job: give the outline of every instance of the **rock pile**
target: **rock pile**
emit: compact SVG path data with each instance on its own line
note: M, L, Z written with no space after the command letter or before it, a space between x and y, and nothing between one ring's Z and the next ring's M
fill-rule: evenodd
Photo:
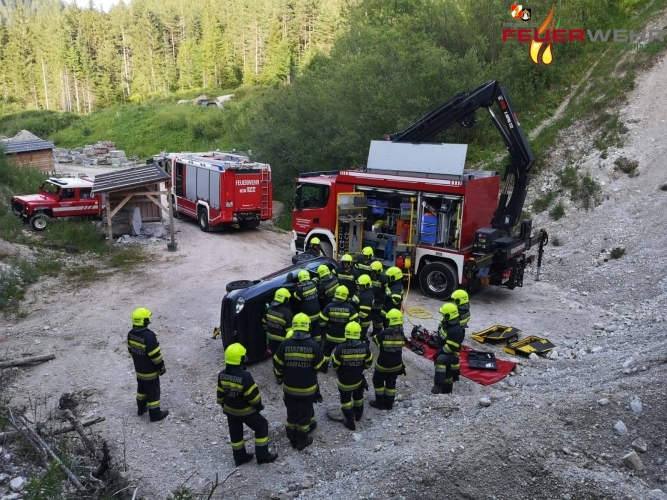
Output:
M54 153L58 163L70 163L87 166L96 165L108 165L125 168L131 167L141 162L138 157L132 157L128 158L124 150L115 150L115 143L110 141L102 141L93 145L89 145L72 149L55 148Z

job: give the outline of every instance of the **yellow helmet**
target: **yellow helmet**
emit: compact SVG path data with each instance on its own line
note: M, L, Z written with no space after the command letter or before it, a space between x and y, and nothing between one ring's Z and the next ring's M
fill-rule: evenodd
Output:
M146 326L150 323L150 319L152 315L151 311L144 307L140 307L133 311L132 316L132 325L135 326L142 327Z
M341 263L346 262L352 263L353 262L353 258L351 255L347 254L346 254L341 257Z
M366 274L361 274L356 281L357 285L361 286L365 286L367 288L371 286L372 285L372 281L370 277Z
M225 361L226 365L243 365L245 361L246 353L246 348L242 344L238 343L234 343L229 345L225 351Z
M306 281L311 279L310 273L306 270L300 270L298 274L298 281L301 282Z
M281 303L285 303L286 301L290 299L291 295L289 291L285 288L281 288L276 291L274 296L274 300Z
M458 308L454 303L450 302L445 302L440 309L440 313L442 314L445 321L449 321L455 319L459 317Z
M403 274L400 268L399 268L395 266L391 266L385 273L389 280L393 282L403 278Z
M347 287L343 285L339 285L335 290L334 297L336 299L346 300L349 296L349 291Z
M330 274L330 269L325 264L321 264L317 269L318 274L320 278L324 278L326 276Z
M361 335L361 328L360 324L354 321L351 321L346 325L344 335L346 339L360 340Z
M465 290L461 289L454 291L451 296L451 297L457 305L464 305L469 303L469 298L468 294Z
M309 332L310 328L311 321L308 315L304 313L298 313L293 317L292 326L292 331L294 332L298 331Z
M311 246L316 245L320 245L321 243L320 239L318 237L314 237L310 240L310 244Z
M386 313L386 317L388 322L388 326L403 326L403 316L400 310L396 309L392 309Z
M362 249L362 254L367 257L373 258L374 256L374 251L372 247L368 246Z
M373 261L370 266L371 270L378 272L380 272L383 270L383 266L381 262L379 261Z

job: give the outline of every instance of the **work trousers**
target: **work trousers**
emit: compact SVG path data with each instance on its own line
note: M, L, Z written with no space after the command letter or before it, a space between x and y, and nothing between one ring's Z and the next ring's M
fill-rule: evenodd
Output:
M157 378L150 380L145 380L137 378L137 392L136 399L139 410L144 410L147 408L150 410L154 410L160 407L160 381L158 376Z
M442 386L444 393L452 393L453 382L458 380L460 372L460 364L458 356L452 353L440 353L435 360L435 367L434 386Z
M376 400L380 401L384 401L387 407L392 408L396 393L396 382L399 372L383 372L376 369L373 374L372 381L374 387L374 391L376 396Z
M281 340L268 339L268 349L272 355L275 355L279 347L283 341Z
M350 421L354 418L357 422L361 419L364 407L364 388L362 384L359 388L350 391L346 391L339 388L341 407L343 414L346 420Z
M341 339L341 342L333 342L325 338L324 338L322 342L322 347L323 355L325 359L325 363L323 369L323 373L327 373L330 359L333 352L340 344L340 343L345 342L345 338Z
M382 313L381 315L382 309L371 309L371 317L373 328L372 334L375 335L384 329L384 321Z
M314 404L314 395L300 397L284 394L284 401L287 413L286 434L291 443L295 445L306 443L311 425L315 420L313 402Z
M235 416L227 415L227 418L234 459L237 462L243 460L247 455L244 440L243 426L246 425L255 432L255 448L256 458L260 460L268 457L268 422L258 411L249 415L243 416Z

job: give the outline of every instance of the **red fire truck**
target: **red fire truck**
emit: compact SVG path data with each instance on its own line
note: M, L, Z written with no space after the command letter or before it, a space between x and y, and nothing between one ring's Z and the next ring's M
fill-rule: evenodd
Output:
M489 81L469 93L462 92L400 132L372 142L367 167L363 170L346 170L302 174L297 183L293 225L292 251L296 254L305 250L313 237L319 237L326 255L338 259L345 253L358 254L363 247L371 246L387 266L395 265L403 269L406 276L416 276L425 295L445 300L462 283L472 292L480 285L487 284L513 288L522 286L525 266L534 259L525 254L532 247L538 245L538 280L544 245L549 241L545 229L532 236L532 220L523 220L518 235L514 230L521 215L534 156L505 89L495 81ZM509 152L510 161L506 168L502 193L499 172L464 170L467 145L427 143L456 122L467 128L475 124L475 113L481 106L487 109ZM502 113L500 120L491 110L495 102Z
M178 218L182 214L197 219L202 231L208 231L213 227L226 225L238 228L256 228L260 222L271 219L273 215L272 206L273 199L271 169L268 164L251 162L248 156L218 151L205 153L166 153L153 158L172 177L171 188L174 216Z

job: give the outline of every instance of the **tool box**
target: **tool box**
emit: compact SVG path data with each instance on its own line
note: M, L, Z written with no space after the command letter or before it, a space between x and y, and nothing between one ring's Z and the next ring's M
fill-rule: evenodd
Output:
M536 336L529 336L519 341L508 342L507 346L503 347L503 350L508 353L514 355L520 354L528 357L531 353L535 353L539 355L545 354L557 347L547 339Z
M481 343L488 341L510 341L513 339L517 341L522 331L516 328L500 325L496 325L481 331L472 333L472 338Z
M496 361L495 354L486 352L470 350L467 354L468 356L468 364L470 368L474 369L493 370L497 370L498 368Z

